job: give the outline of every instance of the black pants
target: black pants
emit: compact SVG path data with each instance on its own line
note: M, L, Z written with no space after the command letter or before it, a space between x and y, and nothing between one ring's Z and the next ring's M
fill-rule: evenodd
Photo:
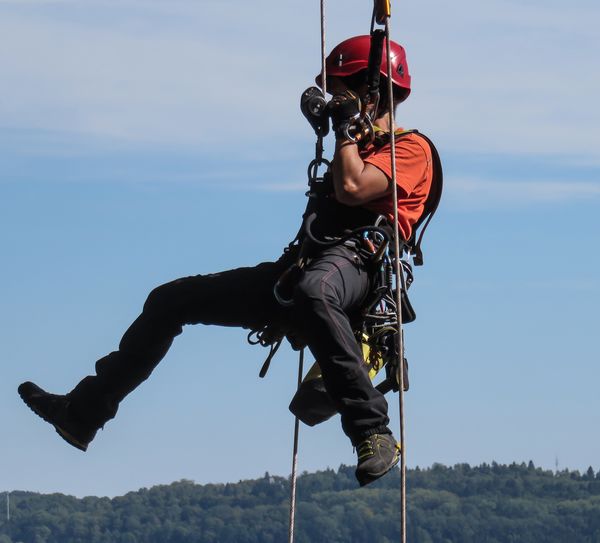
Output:
M234 269L220 273L182 278L158 287L150 293L141 314L124 334L118 350L97 361L95 368L96 375L85 377L69 394L72 407L83 419L99 427L115 416L120 401L148 377L167 352L174 338L182 332L183 325L200 323L259 329L268 324L275 323L299 332L320 364L326 388L338 407L344 431L354 444L372 433L388 433L387 401L372 385L351 325L369 291L370 279L361 258L352 250L342 245L322 252L307 266L294 290L294 305L290 308L281 307L273 296L273 286L295 258L293 253L282 256L277 262L262 263L254 267Z

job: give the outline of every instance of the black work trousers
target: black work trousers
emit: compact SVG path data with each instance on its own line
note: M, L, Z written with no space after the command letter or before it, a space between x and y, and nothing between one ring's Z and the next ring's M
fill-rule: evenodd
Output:
M99 427L114 416L122 399L148 377L167 352L174 338L181 333L185 324L211 324L259 329L268 324L275 324L299 334L304 340L320 365L326 387L341 415L343 430L354 444L372 433L388 433L387 403L384 397L372 385L351 325L351 319L358 318L360 306L370 291L370 279L364 264L354 250L344 246L338 246L322 252L309 262L294 289L294 303L292 307L281 307L273 296L273 287L283 272L292 264L295 257L293 253L283 255L278 261L262 263L254 267L240 268L219 273L181 278L158 287L150 293L140 315L125 333L117 350L98 360L95 366L96 374L85 377L68 395L74 410L82 419Z

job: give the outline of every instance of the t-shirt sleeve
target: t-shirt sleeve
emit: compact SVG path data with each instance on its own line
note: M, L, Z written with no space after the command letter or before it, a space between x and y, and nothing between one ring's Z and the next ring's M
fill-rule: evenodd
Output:
M417 184L423 180L426 174L429 159L426 152L420 143L411 137L407 137L397 140L395 144L396 156L396 179L398 187L405 193L403 196L408 196L413 192ZM390 155L391 146L389 144L384 146L375 153L364 159L364 162L372 164L384 172L390 180L392 177L392 173Z

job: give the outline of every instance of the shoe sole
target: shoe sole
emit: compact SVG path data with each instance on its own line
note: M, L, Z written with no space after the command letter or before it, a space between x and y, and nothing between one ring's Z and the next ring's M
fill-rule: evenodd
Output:
M362 487L367 485L373 482L389 472L397 465L400 459L400 451L399 446L396 446L396 453L393 462L384 470L380 472L376 473L371 473L360 476L356 472L355 474L360 486Z
M25 396L21 391L19 386L18 394L21 398L28 407L33 412L42 419L52 425L61 438L74 447L84 452L87 452L88 443L84 443L80 441L52 421L47 418L44 414L37 410L34 406L30 404L28 400Z

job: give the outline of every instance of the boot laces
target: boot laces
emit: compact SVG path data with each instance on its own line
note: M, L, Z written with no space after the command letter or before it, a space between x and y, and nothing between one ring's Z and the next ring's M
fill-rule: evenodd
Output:
M358 443L357 450L358 460L359 460L373 456L375 453L373 445L374 438L373 436L366 439L359 444Z

